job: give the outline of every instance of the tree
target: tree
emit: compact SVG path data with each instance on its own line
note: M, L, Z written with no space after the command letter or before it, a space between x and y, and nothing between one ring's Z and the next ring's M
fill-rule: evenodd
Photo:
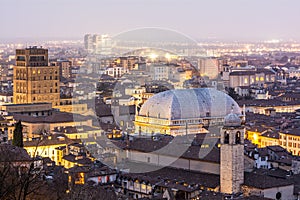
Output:
M13 137L12 144L15 146L22 147L24 146L23 141L23 131L22 133L23 128L21 122L22 121L18 121L15 125L15 128L13 133Z
M15 146L8 144L0 144L0 200L22 200L37 199L50 200L54 199L58 200L62 199L66 199L65 194L67 187L68 180L63 173L59 171L55 171L55 166L47 166L44 162L40 163L37 157L31 158L25 149L20 147ZM43 178L47 173L53 171L55 177L54 181L49 181Z

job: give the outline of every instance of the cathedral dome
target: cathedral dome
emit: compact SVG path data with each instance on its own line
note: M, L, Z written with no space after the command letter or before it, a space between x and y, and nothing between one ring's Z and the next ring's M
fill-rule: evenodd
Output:
M224 117L232 112L237 115L241 115L240 107L238 105L230 96L223 92L210 88L199 88L195 89L188 89L170 90L156 94L150 98L143 104L139 113L140 116L155 118L172 120L183 119L188 119L210 117Z
M238 115L233 113L231 113L227 115L224 119L224 126L240 126L242 121Z

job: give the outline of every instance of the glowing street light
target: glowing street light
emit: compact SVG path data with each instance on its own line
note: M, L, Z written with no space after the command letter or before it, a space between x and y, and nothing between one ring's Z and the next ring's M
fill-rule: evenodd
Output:
M165 57L168 61L169 62L171 58L171 56L168 52L167 54L166 52Z
M158 55L154 53L152 53L153 54L150 54L149 58L150 56L151 60L154 61L158 56Z

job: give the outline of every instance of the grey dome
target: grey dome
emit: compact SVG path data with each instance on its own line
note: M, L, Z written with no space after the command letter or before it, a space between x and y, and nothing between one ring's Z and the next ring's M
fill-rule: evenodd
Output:
M224 126L240 126L242 121L238 115L233 113L231 113L227 115L224 119Z
M198 88L196 89L190 89L170 90L156 94L150 98L143 104L139 113L140 116L148 116L154 118L166 119L170 120L183 119L199 118L208 116L213 117L224 117L232 112L238 115L241 115L240 107L238 105L230 96L223 92L219 91L215 89L207 88Z

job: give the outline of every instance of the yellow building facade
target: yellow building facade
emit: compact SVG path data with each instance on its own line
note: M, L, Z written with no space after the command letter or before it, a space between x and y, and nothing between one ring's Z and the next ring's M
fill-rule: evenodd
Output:
M293 155L300 156L300 134L299 129L294 129L296 130L287 131L283 131L279 133L279 144L288 151L292 153Z
M59 66L49 66L48 59L48 49L39 48L35 47L31 47L24 49L16 49L16 64L13 70L14 78L13 97L13 101L15 104L34 103L49 102L54 106L58 106L60 102L59 70Z
M63 155L61 151L60 152L58 148L67 146L69 144L74 143L74 141L69 139L65 136L50 136L48 137L40 140L28 141L24 141L24 148L28 153L31 157L41 156L42 157L48 157L58 165L62 164L62 157Z

